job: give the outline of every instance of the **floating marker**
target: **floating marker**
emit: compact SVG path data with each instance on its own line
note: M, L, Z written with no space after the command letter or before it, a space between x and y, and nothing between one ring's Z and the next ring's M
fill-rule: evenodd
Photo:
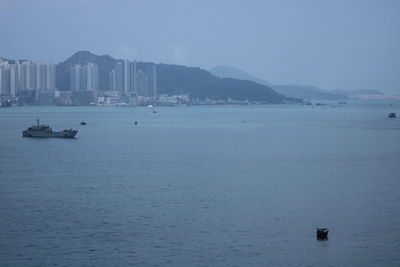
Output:
M317 240L327 240L328 238L328 234L329 230L326 228L317 228Z

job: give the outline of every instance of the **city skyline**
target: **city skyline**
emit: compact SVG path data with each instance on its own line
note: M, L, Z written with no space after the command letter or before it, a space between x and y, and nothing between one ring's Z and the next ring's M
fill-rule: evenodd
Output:
M58 90L56 83L57 64L33 62L29 60L15 59L0 59L0 95L9 96L15 96L20 92L26 90L36 90L43 91ZM145 70L137 69L136 62L124 59L117 62L114 69L109 74L110 83L107 91L115 91L127 94L134 93L140 96L157 96L157 76L156 65ZM70 66L70 91L99 91L99 75L98 66L94 63L90 62L86 64L74 64Z
M69 63L66 70L58 68L59 65L47 63L39 63L26 60L8 60L0 59L0 107L10 105L70 105L117 104L144 105L148 103L155 103L158 101L157 78L156 66L149 66L139 69L136 65L136 61L123 60L117 61L112 70L106 75L103 71L99 71L99 67L96 63L90 62L82 63ZM68 86L61 86L65 80L61 77L68 75ZM104 84L105 78L109 78L109 83L100 85L101 80ZM166 103L172 100L164 97L162 101ZM59 83L57 87L57 79Z
M50 99L56 99L60 96L66 96L65 92L102 92L104 96L116 98L111 102L118 103L144 103L146 98L155 98L152 101L159 97L157 75L157 66L160 67L161 79L160 83L161 87L160 92L169 96L184 94L191 95L193 103L197 103L196 97L200 97L200 102L209 97L214 98L211 102L215 103L236 102L241 103L248 100L259 101L263 98L263 94L267 95L269 90L274 94L278 93L282 97L301 99L307 101L314 100L375 99L399 99L400 96L384 94L378 90L330 91L325 91L310 87L293 86L289 88L283 86L266 84L262 81L253 80L250 75L246 79L237 74L228 74L227 78L232 78L232 84L228 85L224 79L218 80L219 74L212 71L208 72L199 68L194 68L176 65L160 64L124 59L118 60L107 55L96 55L88 51L78 51L66 60L56 65L47 63L39 63L26 60L1 60L0 68L4 70L1 74L0 96L6 97L15 97L22 96L22 100L13 99L14 103L20 102L24 103L47 104L56 103ZM264 86L263 92L256 99L252 99L252 94L258 85ZM30 69L35 66L34 80L20 77L32 76ZM99 102L95 99L100 95L92 95L93 101L84 101L83 104ZM241 84L241 80L255 81L255 84ZM230 90L222 94L223 86L228 86ZM244 91L240 94L235 93L234 87ZM35 102L32 101L32 94L35 94ZM141 100L133 99L137 97L145 97ZM25 86L25 84L32 84L33 81L34 86ZM297 90L299 94L294 94L292 90ZM74 101L64 101L64 105ZM52 80L50 76L49 71L52 71ZM81 95L87 99L88 95ZM28 92L35 89L36 92ZM201 93L206 92L211 89L207 94ZM196 91L190 93L191 89ZM174 71L170 71L171 67Z

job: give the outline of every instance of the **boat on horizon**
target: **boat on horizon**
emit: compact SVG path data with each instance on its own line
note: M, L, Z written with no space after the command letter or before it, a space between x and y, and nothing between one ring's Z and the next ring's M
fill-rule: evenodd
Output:
M78 131L78 130L69 129L69 130L58 131L54 131L48 126L50 125L40 125L40 122L38 118L37 120L37 125L34 125L28 128L22 132L24 138L25 137L48 138L74 138Z

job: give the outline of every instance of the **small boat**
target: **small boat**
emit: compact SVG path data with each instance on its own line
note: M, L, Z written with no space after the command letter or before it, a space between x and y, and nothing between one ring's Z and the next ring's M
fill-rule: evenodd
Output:
M83 121L79 124L82 125L86 125L86 122Z
M153 110L152 113L158 113L158 110Z
M390 113L388 116L388 118L396 118L396 113Z
M136 121L135 120L134 125L137 125L139 123Z

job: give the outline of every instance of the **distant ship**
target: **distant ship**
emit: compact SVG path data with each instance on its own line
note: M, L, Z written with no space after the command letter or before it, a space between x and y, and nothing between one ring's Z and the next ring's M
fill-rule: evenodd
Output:
M23 137L28 137L49 138L74 138L78 131L76 130L69 129L69 130L58 131L54 131L47 125L40 125L39 119L37 119L37 125L32 126L27 129L23 131Z

